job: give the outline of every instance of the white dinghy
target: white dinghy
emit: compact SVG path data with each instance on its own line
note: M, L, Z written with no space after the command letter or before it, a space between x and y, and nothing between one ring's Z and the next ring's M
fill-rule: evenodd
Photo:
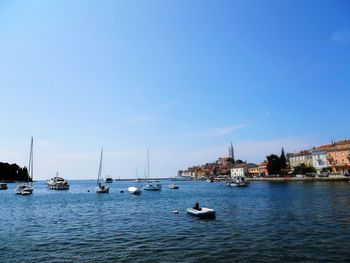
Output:
M199 207L199 205L197 202L193 208L187 208L187 210L186 210L188 214L196 217L201 218L212 219L216 217L215 210L210 208L203 207Z
M133 187L128 187L128 191L130 194L139 195L142 193L141 189L138 187L131 186Z

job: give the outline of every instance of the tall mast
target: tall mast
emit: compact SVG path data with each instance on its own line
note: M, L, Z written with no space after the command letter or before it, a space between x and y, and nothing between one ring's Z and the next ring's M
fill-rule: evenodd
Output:
M101 178L102 170L102 163L103 151L103 147L101 150L100 161L98 175L97 182L97 186Z
M149 171L150 171L149 162L149 149L148 147L147 158L147 162L148 166L147 164L148 169L147 173L148 171L148 179L150 179L150 178L149 174L150 176Z
M33 171L33 138L32 136L31 141L30 154L29 158L28 173L27 183L29 183L30 178L31 180L31 185L32 187Z

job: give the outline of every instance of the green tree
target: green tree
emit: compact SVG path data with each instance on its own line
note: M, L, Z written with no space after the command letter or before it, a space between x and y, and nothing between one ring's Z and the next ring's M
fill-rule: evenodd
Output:
M272 154L266 157L268 161L267 168L269 175L276 174L276 175L281 173L281 169L282 169L280 157L274 154Z
M293 173L294 175L299 174L306 175L304 174L311 173L315 173L316 171L316 169L315 168L311 166L306 166L305 164L301 164L297 166L296 166L293 171Z
M282 146L280 158L281 165L281 169L286 169L287 165L287 161L285 155L284 149Z

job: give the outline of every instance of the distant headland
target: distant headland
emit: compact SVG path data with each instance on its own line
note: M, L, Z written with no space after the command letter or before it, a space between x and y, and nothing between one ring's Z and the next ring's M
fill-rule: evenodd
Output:
M20 166L14 163L15 164L4 163L0 162L0 182L9 182L7 183L19 181L20 182L31 181L30 177L29 179L28 171L26 167L21 168Z

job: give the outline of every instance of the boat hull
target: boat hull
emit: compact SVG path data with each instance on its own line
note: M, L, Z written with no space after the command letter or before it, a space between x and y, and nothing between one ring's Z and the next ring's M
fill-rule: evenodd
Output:
M8 188L7 184L5 183L0 183L0 190L7 190Z
M69 190L69 185L48 185L49 189L56 190Z
M29 186L20 186L15 189L16 194L23 195L31 195L33 192L33 188Z
M104 181L106 183L113 183L113 179L111 178L105 178Z
M214 209L206 208L204 207L200 209L202 210L197 210L193 208L189 208L186 210L188 215L194 216L198 218L205 219L212 219L216 217L216 214Z
M128 191L130 194L139 195L142 193L141 189L136 187L130 187L129 186Z
M97 186L96 189L96 193L109 193L109 187L103 186L105 187L101 187Z
M143 188L144 190L151 191L160 191L161 189L161 185L159 184L146 184Z

